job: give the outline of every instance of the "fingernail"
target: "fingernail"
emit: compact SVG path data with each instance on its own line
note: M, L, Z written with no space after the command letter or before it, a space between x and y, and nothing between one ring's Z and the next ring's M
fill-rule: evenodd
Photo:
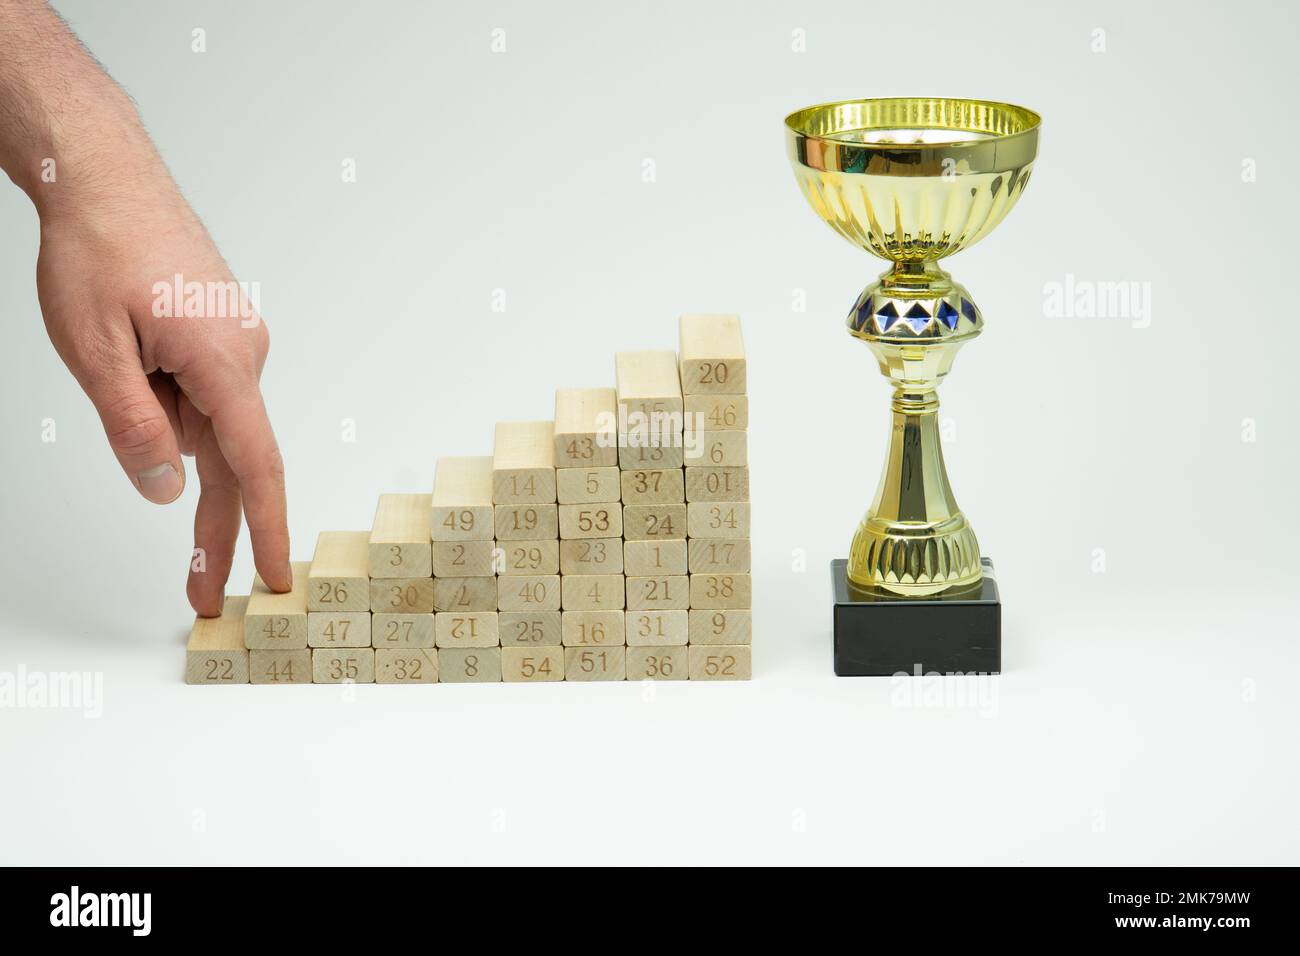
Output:
M174 466L169 463L165 463L137 474L137 479L140 490L147 499L157 504L167 504L173 501L181 494L183 486L180 476Z

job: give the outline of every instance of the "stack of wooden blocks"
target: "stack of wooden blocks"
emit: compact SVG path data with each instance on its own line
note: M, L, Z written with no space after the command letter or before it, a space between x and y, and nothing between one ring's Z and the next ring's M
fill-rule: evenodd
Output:
M370 531L322 532L312 562L294 563L294 588L274 594L256 577L249 597L228 597L222 617L196 620L188 644L186 679L190 683L410 683L748 679L751 674L752 609L746 365L738 317L727 315L686 315L680 321L680 351L623 352L615 357L616 388L558 389L553 420L498 423L492 456L439 458L431 494L382 494Z

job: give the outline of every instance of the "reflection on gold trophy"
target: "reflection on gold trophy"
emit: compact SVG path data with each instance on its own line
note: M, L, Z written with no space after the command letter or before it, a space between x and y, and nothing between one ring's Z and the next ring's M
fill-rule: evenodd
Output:
M958 507L946 473L937 425L937 389L961 346L982 332L983 318L967 290L939 267L939 260L969 246L988 234L1014 205L1027 185L1036 154L1040 116L1022 107L976 99L894 98L839 102L799 110L786 118L786 144L800 187L814 211L843 237L892 264L858 299L846 320L851 334L869 345L893 387L891 444L876 497L854 536L847 567L849 582L870 592L921 597L972 587L981 581L980 551L973 529Z

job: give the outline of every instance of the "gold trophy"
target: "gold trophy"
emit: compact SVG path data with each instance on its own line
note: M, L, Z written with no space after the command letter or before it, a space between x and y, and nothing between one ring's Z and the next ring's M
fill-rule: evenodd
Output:
M849 602L891 599L979 601L983 574L976 534L957 505L946 474L937 423L937 390L961 346L981 333L984 318L968 291L939 266L939 260L969 246L990 232L1016 203L1028 182L1036 154L1040 117L1028 109L1003 103L949 98L889 98L837 102L799 110L785 119L788 155L802 192L816 213L842 236L888 262L891 266L862 292L846 319L851 336L867 343L893 387L891 445L875 498L854 536L846 568ZM839 672L839 604L837 598L837 668Z

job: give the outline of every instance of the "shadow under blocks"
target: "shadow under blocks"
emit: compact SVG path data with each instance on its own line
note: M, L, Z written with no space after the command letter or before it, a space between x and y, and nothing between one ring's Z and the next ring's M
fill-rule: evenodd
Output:
M859 589L848 581L845 559L832 560L834 669L837 676L876 676L940 674L995 674L1001 671L1001 603L991 560L982 558L983 577L980 586L954 595L942 595L921 599L880 596Z

